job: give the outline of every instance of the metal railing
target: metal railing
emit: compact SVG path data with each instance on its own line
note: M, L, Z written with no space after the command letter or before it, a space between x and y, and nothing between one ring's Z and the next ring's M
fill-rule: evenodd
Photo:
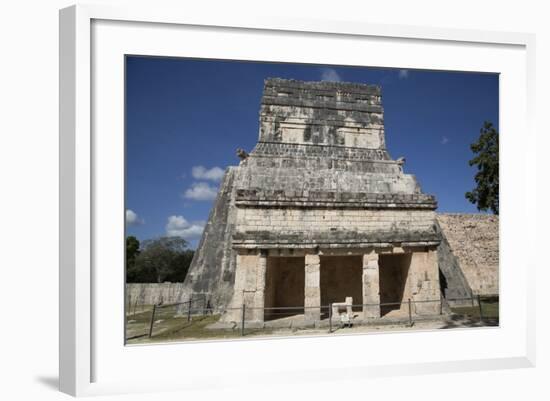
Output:
M219 308L212 308L206 297L196 297L184 302L169 304L153 305L147 334L150 339L155 335L155 326L173 319L178 319L173 330L184 333L188 329L193 329L193 325L211 315L215 318L210 324L216 323L219 330L227 330L244 336L250 333L271 331L288 328L294 330L313 328L319 329L326 328L329 334L345 326L394 324L412 327L417 322L440 319L442 315L451 315L470 320L481 325L485 323L498 324L498 295L483 296L477 295L464 298L421 300L416 301L411 299L395 302L370 303L346 305L339 302L338 306L344 313L333 314L333 304L313 306L289 306L257 307L243 304L239 307ZM450 307L447 305L454 302L464 306ZM489 308L490 303L496 303L496 316L494 306ZM166 333L168 329L161 329L158 334Z
M153 334L153 330L155 322L155 318L159 317L157 313L163 310L172 309L175 311L175 315L180 316L185 316L188 323L191 322L193 316L198 313L205 315L212 312L212 309L205 294L200 296L192 297L187 301L168 304L154 304L151 315L148 337L151 338Z

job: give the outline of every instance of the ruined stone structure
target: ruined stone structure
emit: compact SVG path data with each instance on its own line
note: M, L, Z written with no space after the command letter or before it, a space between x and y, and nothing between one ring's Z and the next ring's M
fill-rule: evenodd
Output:
M378 318L396 310L408 308L407 300L435 302L413 304L413 314L438 314L440 294L437 251L441 237L436 225L436 199L423 193L415 177L403 172L404 158L393 160L386 149L381 91L379 86L345 83L320 82L268 79L265 83L260 113L259 141L250 153L239 151L240 165L227 170L214 206L185 283L188 293L206 293L215 308L249 308L247 320L262 322L273 318L269 308L301 307L307 321L316 322L322 317L320 307L352 298L356 309L363 319ZM225 320L239 320L239 309L224 315ZM378 303L403 302L404 304L379 308Z

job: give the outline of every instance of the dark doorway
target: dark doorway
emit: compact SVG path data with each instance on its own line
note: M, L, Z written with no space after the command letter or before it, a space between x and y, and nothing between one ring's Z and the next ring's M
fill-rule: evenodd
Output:
M320 276L321 298L321 304L324 308L322 310L328 312L327 306L332 303L340 302L344 302L346 297L353 297L353 305L360 305L353 308L354 311L361 311L363 302L362 289L362 255L353 255L351 256L321 256L320 261Z
M266 284L264 296L265 296L265 309L264 320L272 320L304 313L305 262L305 257L268 257L267 261Z
M405 287L412 256L411 252L403 254L395 254L385 255L383 254L379 256L379 283L380 291L381 317L394 310L405 310L408 306L406 305L407 299L404 299L405 293ZM391 305L382 305L388 303Z

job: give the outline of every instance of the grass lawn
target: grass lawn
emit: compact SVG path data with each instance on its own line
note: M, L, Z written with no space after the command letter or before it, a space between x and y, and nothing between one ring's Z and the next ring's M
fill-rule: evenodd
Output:
M499 319L499 304L498 300L485 300L481 299L482 314L484 318L493 319ZM478 305L472 306L455 307L451 308L452 312L461 315L472 317L479 318L480 310Z
M242 337L240 328L224 330L218 329L214 330L206 329L207 326L218 321L221 316L218 314L196 315L191 317L190 321L185 313L178 315L173 307L161 308L157 308L155 315L155 320L151 338L149 338L149 332L151 320L152 306L151 306L143 312L135 314L131 313L127 315L126 334L126 340L127 344L133 344L163 342L204 339L225 339L238 338ZM248 329L244 331L246 336L263 335L267 335L271 334L271 330L263 328L260 332Z

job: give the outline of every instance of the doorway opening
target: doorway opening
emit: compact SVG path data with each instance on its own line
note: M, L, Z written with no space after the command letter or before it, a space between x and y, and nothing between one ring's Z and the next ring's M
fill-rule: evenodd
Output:
M352 297L353 307L353 311L361 311L363 302L362 289L362 255L353 255L349 256L320 256L320 275L321 301L323 317L328 317L328 310L326 307L332 303L345 302L346 297Z
M387 255L383 254L379 255L379 277L380 299L381 306L380 311L382 317L393 311L402 311L406 312L408 307L407 300L410 294L406 289L406 283L412 256L411 252L403 254L393 254Z
M273 320L286 317L303 314L304 310L305 265L305 257L267 257L266 283L264 297L265 312L264 317L265 320Z

